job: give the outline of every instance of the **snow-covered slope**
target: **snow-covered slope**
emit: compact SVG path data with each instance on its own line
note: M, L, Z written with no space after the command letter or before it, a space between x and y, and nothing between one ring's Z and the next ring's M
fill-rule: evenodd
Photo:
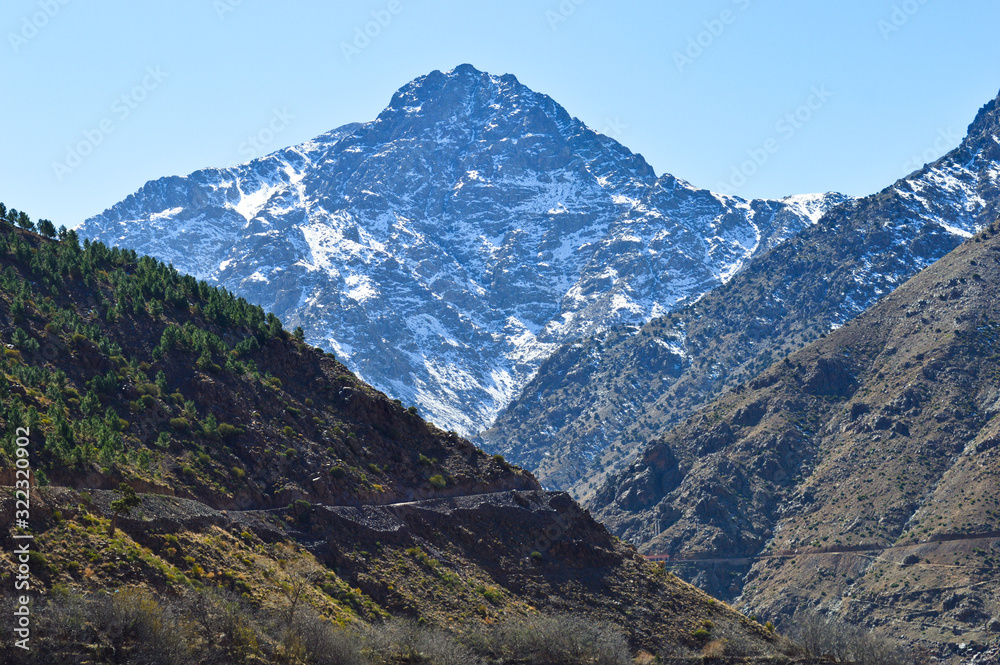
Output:
M752 257L815 222L819 215L846 198L835 194L770 201L721 197L668 175L658 178L641 156L585 126L548 97L529 90L510 75L495 77L465 65L445 73L435 71L401 88L374 122L346 126L307 142L230 169L209 169L150 182L134 195L82 224L81 235L150 254L266 307L291 326L302 325L310 342L329 349L371 384L420 409L430 420L468 435L483 430L518 393L546 357L567 340L620 323L642 323L728 280Z

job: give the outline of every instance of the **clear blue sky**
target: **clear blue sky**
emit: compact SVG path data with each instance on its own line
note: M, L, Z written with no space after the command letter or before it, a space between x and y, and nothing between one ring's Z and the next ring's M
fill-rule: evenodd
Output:
M668 172L710 189L728 186L741 195L771 197L830 189L861 196L878 190L957 143L979 107L1000 91L1000 4L993 0L784 0L630 1L626 0L362 1L173 0L166 2L55 0L7 0L0 12L0 76L6 92L0 106L4 128L0 142L0 201L70 227L124 198L150 179L243 161L252 154L295 144L345 123L373 119L401 85L422 74L467 62L494 74L512 73L533 89L548 94L583 121L645 156L658 173ZM368 23L380 17L385 25L367 25L374 36L356 52L343 52ZM732 172L755 153L759 162L744 181ZM87 155L74 159L66 151L82 142ZM799 112L799 120L778 124L787 114Z

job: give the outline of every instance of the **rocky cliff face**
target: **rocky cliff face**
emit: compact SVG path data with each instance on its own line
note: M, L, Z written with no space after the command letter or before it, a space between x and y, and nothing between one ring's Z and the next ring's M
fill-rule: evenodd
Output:
M1000 214L1000 114L995 100L981 109L960 148L876 194L832 209L814 226L752 260L738 275L697 302L638 327L618 327L566 345L546 360L533 380L481 438L488 445L530 468L546 486L568 488L578 497L590 497L608 468L623 466L647 441L723 392L753 378L777 360L863 312Z
M675 571L711 591L763 616L787 619L807 607L842 616L924 644L947 656L954 641L983 645L996 637L995 609L999 600L995 587L1000 520L998 434L1000 355L1000 238L998 221L841 328L791 355L674 427L598 490L590 507L617 534L639 544L644 552L671 554Z
M465 65L446 73L434 72L402 87L375 121L346 127L233 169L214 169L154 181L80 227L84 236L147 253L258 303L293 326L301 325L312 343L334 351L345 364L376 387L409 404L443 427L471 435L489 426L548 356L564 342L621 323L640 324L727 281L752 257L801 231L845 197L833 194L754 202L715 195L669 175L658 178L641 156L585 126L547 96L531 91L510 75L495 77Z

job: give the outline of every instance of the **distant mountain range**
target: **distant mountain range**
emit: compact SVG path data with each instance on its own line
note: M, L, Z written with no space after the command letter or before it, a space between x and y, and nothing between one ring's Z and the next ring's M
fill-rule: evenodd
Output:
M147 253L263 306L291 326L303 326L307 340L330 350L360 376L444 427L472 435L492 425L497 414L514 399L543 362L564 343L621 324L640 325L727 282L752 259L808 227L847 197L831 194L748 201L700 190L671 175L658 177L642 157L572 117L551 98L528 89L510 75L496 77L464 65L445 73L435 71L402 87L374 122L348 125L304 143L233 168L213 169L154 181L79 227L82 236Z
M854 318L1000 215L1000 113L996 99L981 109L959 148L874 195L837 206L797 236L752 259L741 272L697 302L683 307L640 328L621 326L568 343L544 362L534 379L482 437L487 447L498 450L535 472L544 485L571 489L578 498L590 498L608 469L622 468L647 442L720 394L750 379L796 349Z

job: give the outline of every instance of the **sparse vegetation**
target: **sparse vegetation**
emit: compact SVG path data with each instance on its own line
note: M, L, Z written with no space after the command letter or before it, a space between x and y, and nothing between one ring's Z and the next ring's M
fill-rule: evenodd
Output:
M867 630L835 619L823 618L813 612L800 612L794 619L795 631L793 637L812 656L829 656L842 663L855 663L859 665L914 665L918 659L901 645L887 638L878 636Z

